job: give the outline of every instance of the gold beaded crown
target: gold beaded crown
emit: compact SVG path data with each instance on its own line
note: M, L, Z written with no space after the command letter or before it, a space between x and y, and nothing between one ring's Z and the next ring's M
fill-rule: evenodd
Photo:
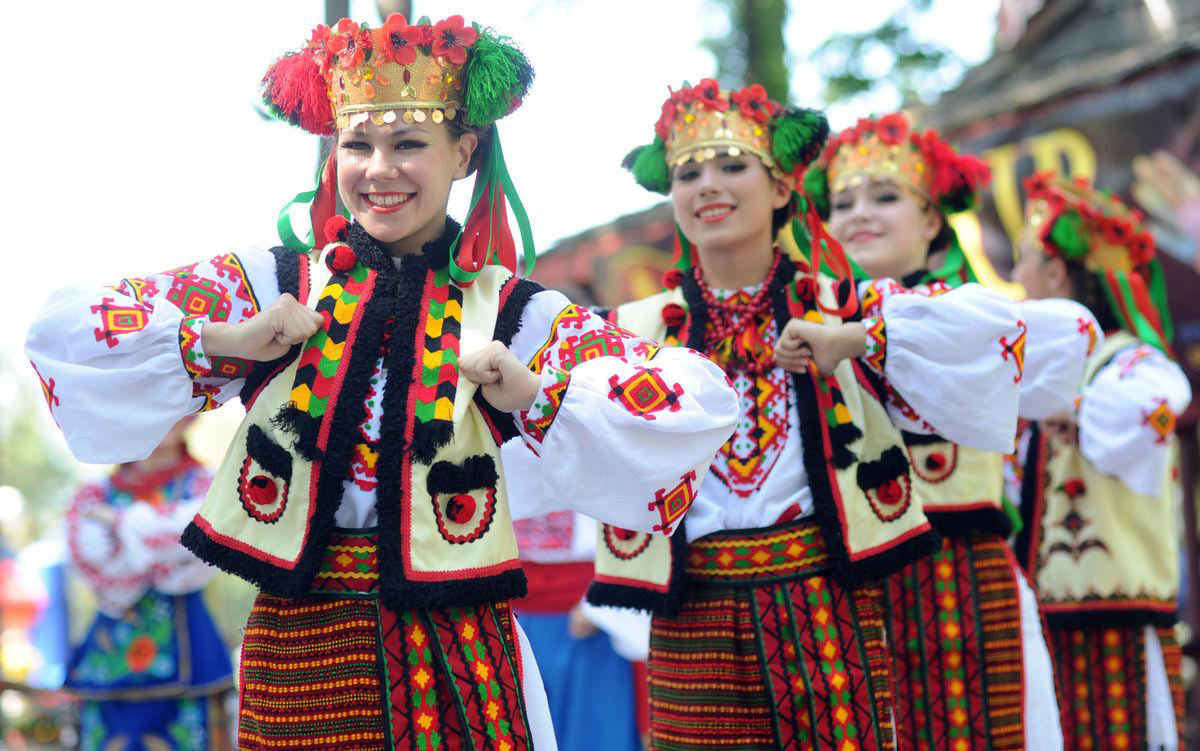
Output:
M806 181L810 192L833 194L874 177L890 177L911 188L918 194L948 212L965 210L975 203L977 191L989 181L990 173L986 165L973 156L958 153L933 130L914 132L904 113L892 113L876 119L860 119L854 127L846 129L830 140Z
M263 79L264 98L273 113L308 131L329 136L337 129L358 126L369 120L379 126L397 121L415 122L452 120L461 116L472 125L491 124L519 106L532 80L532 70L524 56L508 40L478 26L466 24L461 16L452 16L434 24L425 19L410 25L402 14L391 14L380 28L371 28L343 18L332 27L318 26L302 50L276 60Z
M691 160L702 162L720 155L751 154L759 158L774 177L792 181L796 170L815 158L829 132L825 116L817 111L782 106L769 99L763 85L755 84L737 90L723 91L714 79L702 79L698 85L673 90L663 104L656 124L654 142L631 150L622 163L644 188L664 194L670 191L670 170Z
M769 118L781 109L779 105L769 100L762 86L758 84L736 92L722 91L713 79L705 79L695 87L685 86L672 94L665 104L656 130L666 144L666 163L673 168L692 160L700 162L725 154L736 156L743 152L757 156L777 178L783 175L771 153L771 142L768 124Z

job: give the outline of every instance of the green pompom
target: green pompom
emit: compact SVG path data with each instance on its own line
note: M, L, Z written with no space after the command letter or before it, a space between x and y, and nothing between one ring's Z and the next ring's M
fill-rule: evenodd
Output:
M806 170L803 180L803 192L811 201L819 216L824 220L829 219L830 207L827 170L814 164Z
M480 33L471 49L465 72L464 106L466 123L477 126L490 124L500 119L510 112L515 102L525 96L533 79L533 69L525 56L508 37L493 36L485 31Z
M622 166L631 172L638 184L650 191L665 194L670 192L670 175L666 160L666 147L662 139L657 136L651 144L638 147L629 152L622 161Z
M829 133L828 121L821 111L788 107L783 110L771 124L772 131L771 146L773 157L783 171L790 172L798 165L806 165L818 156Z
M1082 218L1078 212L1072 209L1067 209L1055 219L1048 236L1049 242L1063 255L1069 259L1075 260L1086 256L1090 249Z

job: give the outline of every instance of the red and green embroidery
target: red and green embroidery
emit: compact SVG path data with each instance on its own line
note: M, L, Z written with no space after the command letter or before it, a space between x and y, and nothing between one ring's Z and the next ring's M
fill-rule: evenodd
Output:
M569 384L570 377L568 372L554 368L547 368L542 373L543 385L529 409L522 414L522 421L527 434L539 443L543 441L560 408Z
M694 502L696 497L696 489L694 484L698 478L694 470L682 475L678 484L669 490L665 489L656 490L655 500L648 504L648 511L657 509L660 515L661 523L653 526L653 531L660 531L670 536L674 523L681 519Z
M867 334L865 361L873 370L880 374L884 373L886 358L886 343L885 324L881 317L874 318L864 318L862 322Z

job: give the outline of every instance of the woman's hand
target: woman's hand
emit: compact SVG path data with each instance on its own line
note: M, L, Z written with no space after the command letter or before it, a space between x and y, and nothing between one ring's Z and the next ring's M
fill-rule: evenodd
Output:
M236 357L256 361L268 361L283 356L294 345L305 341L315 333L323 322L323 317L315 311L299 302L291 294L283 293L274 303L251 318L236 324L208 322L203 325L201 336L202 348L207 356Z
M843 359L863 356L866 351L866 332L861 323L851 323L840 326L833 326L792 318L786 325L775 348L775 358L780 367L791 372L802 372L808 370L810 364L814 365L819 373L830 374Z
M541 384L541 378L528 369L505 345L498 341L492 341L483 349L459 358L459 373L480 386L484 397L493 407L503 412L514 412L528 409L533 403Z

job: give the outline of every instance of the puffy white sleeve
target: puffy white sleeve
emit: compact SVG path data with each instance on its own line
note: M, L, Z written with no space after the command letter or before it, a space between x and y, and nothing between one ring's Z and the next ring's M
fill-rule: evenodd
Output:
M1022 419L1038 420L1073 411L1079 395L1088 359L1103 342L1103 336L1094 317L1086 307L1067 299L1026 300L1018 304L1020 314L1027 327L1027 341L1023 375L1020 386L1019 414Z
M934 433L956 443L988 451L1011 452L1015 440L1018 400L1027 331L1015 304L1001 294L974 283L951 290L943 285L906 291L891 279L870 281L859 295L876 303L864 307L864 322L868 337L866 363L884 378L887 384L893 421L903 429L919 433Z
M118 463L145 459L178 420L189 414L215 407L238 394L252 363L234 358L208 358L204 352L200 329L208 321L236 323L248 319L278 298L277 262L295 264L308 261L294 254L289 258L272 251L230 253L150 276L123 279L113 287L73 287L53 292L27 335L25 350L41 382L48 406L77 459L93 463Z
M510 349L542 378L542 388L530 409L516 416L524 441L505 444L503 457L510 491L518 515L531 516L568 507L601 521L629 529L671 533L693 501L715 453L732 433L738 413L738 396L723 372L701 354L682 347L660 347L653 341L631 334L553 291L541 291L530 297Z
M78 492L67 513L67 539L73 565L97 595L99 610L113 617L120 617L152 587L166 594L184 594L201 589L217 571L202 562L180 544L180 536L197 511L202 498L162 507L139 499L125 506L113 506L100 485L87 485Z
M1139 345L1120 354L1100 371L1084 390L1078 417L1079 445L1084 457L1101 471L1117 477L1138 493L1153 496L1159 494L1171 455L1169 438L1174 431L1177 417L1191 401L1190 386L1182 370L1161 352L1147 345Z

